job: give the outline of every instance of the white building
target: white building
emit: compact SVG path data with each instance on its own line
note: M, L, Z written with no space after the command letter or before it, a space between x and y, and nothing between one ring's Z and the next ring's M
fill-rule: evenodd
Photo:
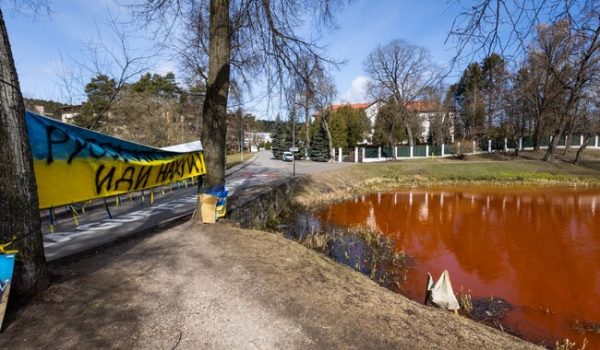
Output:
M414 101L415 102L408 103L406 107L410 111L417 113L421 123L422 131L418 136L421 140L426 141L429 135L432 118L433 119L441 116L443 121L446 117L453 118L453 113L444 113L444 107L434 102ZM356 103L332 105L332 110L335 111L340 108L346 106L350 106L351 108L364 110L371 125L371 130L368 136L369 140L371 138L374 132L374 128L376 117L383 103L384 102L378 101L368 103ZM452 139L454 132L454 128L452 125L450 132ZM366 139L363 143L368 143Z

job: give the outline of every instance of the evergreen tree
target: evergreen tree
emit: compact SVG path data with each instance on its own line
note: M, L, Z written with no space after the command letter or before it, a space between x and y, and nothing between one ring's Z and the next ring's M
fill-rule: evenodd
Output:
M274 124L273 131L271 134L271 148L273 157L277 159L281 159L282 153L287 150L285 146L286 142L286 129L285 124L281 119L278 114Z
M344 148L347 147L348 130L347 127L347 116L345 112L339 109L332 113L329 119L329 126L332 139L332 146L336 149L340 147Z
M388 146L395 145L397 141L401 141L407 139L405 128L399 127L400 125L397 119L401 113L400 112L400 108L397 103L393 98L389 98L380 108L376 116L374 126L374 133L372 136L372 143L379 145Z
M98 130L110 107L115 100L118 92L116 81L104 74L100 74L92 79L85 87L85 92L88 98L87 102L83 103L82 108L82 113L74 118L73 117L74 124L94 130Z
M326 162L330 160L329 144L329 140L328 140L326 131L321 122L319 128L312 141L310 149L311 151L311 160L316 161Z
M159 74L152 74L148 73L142 76L139 81L131 85L132 92L149 94L157 97L172 98L179 89L176 82L174 73L168 72L163 76Z
M287 129L286 138L286 147L285 151L289 150L291 146L295 146L299 151L294 152L294 159L301 159L304 155L306 150L305 143L302 139L303 135L306 135L301 133L302 129L301 127L302 125L299 119L295 106L293 106L290 112L288 120L286 125ZM295 137L291 136L295 133Z
M460 80L457 84L454 90L456 102L458 109L460 128L464 131L466 139L473 139L481 135L484 130L485 113L485 109L483 91L485 84L484 76L481 67L478 63L475 62L470 64L465 70Z
M345 106L339 109L339 113L343 113L346 115L347 135L347 147L353 147L361 143L367 138L367 134L370 130L370 122L368 118L364 109L355 109L348 106Z

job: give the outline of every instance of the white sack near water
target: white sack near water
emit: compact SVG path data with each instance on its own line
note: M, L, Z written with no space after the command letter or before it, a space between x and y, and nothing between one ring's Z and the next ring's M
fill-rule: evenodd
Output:
M444 269L444 271L435 285L433 285L433 280L432 275L428 273L427 289L430 294L430 301L437 307L449 310L456 310L460 308L460 306L454 294L449 275L448 271Z

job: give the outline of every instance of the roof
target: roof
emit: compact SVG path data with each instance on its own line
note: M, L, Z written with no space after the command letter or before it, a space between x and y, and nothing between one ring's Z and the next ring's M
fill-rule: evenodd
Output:
M332 105L331 107L332 111L335 111L339 109L340 108L348 106L354 109L365 109L369 107L375 103L376 102L369 102L367 103L360 103L344 104Z
M443 110L443 106L433 101L412 101L414 102L409 102L406 104L406 108L411 111L424 112L438 112L442 110Z

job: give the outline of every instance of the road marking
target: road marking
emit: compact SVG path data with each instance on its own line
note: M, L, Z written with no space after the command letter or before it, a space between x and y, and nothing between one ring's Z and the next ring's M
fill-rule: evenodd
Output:
M247 173L243 173L239 176L246 177L279 177L282 175L278 174L257 174Z

